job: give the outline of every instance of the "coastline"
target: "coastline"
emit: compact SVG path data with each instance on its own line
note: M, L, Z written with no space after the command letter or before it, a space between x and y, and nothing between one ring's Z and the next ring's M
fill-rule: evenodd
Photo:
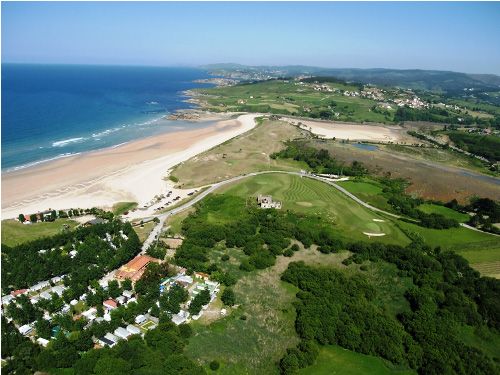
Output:
M81 207L111 207L114 203L122 201L136 201L140 206L173 188L173 184L164 178L173 166L253 128L257 114L244 114L235 119L228 119L230 114L222 114L214 118L214 114L207 114L198 119L203 121L219 120L213 125L198 129L164 133L104 149L66 157L15 171L2 173L2 219L15 218L20 213L33 213L47 209L63 209Z

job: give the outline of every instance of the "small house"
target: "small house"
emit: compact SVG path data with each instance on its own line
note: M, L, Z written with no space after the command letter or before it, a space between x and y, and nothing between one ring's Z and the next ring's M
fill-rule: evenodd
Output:
M146 320L146 319L145 315L138 315L135 319L135 323L137 324L141 324L145 322Z
M19 327L19 332L24 336L25 336L29 335L32 331L33 329L31 325L27 324L24 325Z
M117 303L113 299L109 299L105 301L104 300L103 305L108 311L113 309L117 308Z
M141 330L137 327L133 325L128 325L126 328L127 331L132 335L141 334Z
M121 339L127 339L131 334L128 330L122 327L118 327L114 332L115 335Z

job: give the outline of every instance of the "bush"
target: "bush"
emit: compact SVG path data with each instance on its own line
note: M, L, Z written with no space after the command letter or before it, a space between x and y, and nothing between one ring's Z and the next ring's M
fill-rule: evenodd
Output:
M284 256L287 257L292 257L294 253L294 251L290 248L291 249L286 249L283 253Z
M225 289L221 296L221 299L225 306L231 306L235 305L236 302L236 298L233 290L229 287Z
M223 256L222 254L221 260L225 262L229 260L230 259L229 255L225 254Z
M209 366L212 371L217 371L219 369L220 365L218 361L216 360L214 360L210 362Z

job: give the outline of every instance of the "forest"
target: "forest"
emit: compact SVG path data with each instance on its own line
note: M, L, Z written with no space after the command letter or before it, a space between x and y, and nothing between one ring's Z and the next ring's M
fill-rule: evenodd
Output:
M394 315L372 303L378 292L363 275L357 274L349 276L335 269L310 267L302 263L291 263L281 279L299 287L295 327L302 341L297 347L289 348L279 364L282 374L292 374L314 362L314 357L318 352L317 345L335 344L356 352L378 356L397 364L409 367L421 374L496 374L499 370L498 358L492 358L478 347L473 347L465 343L461 334L462 327L469 326L486 339L498 334L500 323L500 280L480 277L478 272L469 267L467 261L454 253L443 253L438 249L430 249L424 243L414 242L405 248L394 245L354 243L347 246L353 254L345 263L388 262L396 265L401 275L411 277L414 285L403 294L410 306L410 310Z

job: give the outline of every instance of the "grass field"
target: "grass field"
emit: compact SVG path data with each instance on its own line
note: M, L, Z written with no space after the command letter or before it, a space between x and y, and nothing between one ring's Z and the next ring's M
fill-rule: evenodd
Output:
M133 227L138 236L141 243L144 242L156 224L152 221L151 221L147 223L146 223L141 227L140 225L138 226Z
M346 237L353 239L368 240L367 236L362 233L386 233L384 237L378 237L376 241L404 244L409 242L405 235L389 221L377 222L373 220L383 219L378 215L356 203L332 187L319 181L292 175L282 174L271 174L250 177L218 191L216 193L225 193L246 198L255 197L259 194L271 194L275 200L283 202L283 209L313 214L319 214L343 233Z
M433 213L442 215L448 218L457 220L459 222L466 222L470 219L469 215L461 213L446 207L438 205L432 204L423 204L419 206L418 205L418 209L424 212L429 214Z
M397 223L402 228L421 235L424 239L426 243L433 247L439 246L444 250L450 250L459 254L469 261L472 267L477 269L483 274L487 276L500 277L500 242L499 237L467 229L462 227L443 230L424 228L411 223L401 222Z
M230 140L175 167L172 173L179 181L176 185L184 187L197 187L217 182L235 176L251 172L267 170L298 170L306 166L286 160L274 160L270 158L271 154L284 148L283 141L301 136L301 131L296 127L284 122L276 121L264 121L249 132Z
M377 357L361 354L333 345L321 347L319 355L315 364L299 371L299 375L359 375L363 374L376 375L405 374L416 374L412 370L398 369L392 364Z
M391 212L393 208L387 203L387 199L382 195L382 190L383 188L381 184L373 180L366 178L353 180L338 182L338 185L342 186L351 193L355 195L359 198L375 207Z
M116 215L120 215L124 213L137 207L138 203L136 202L119 202L114 205L113 204L112 212Z
M68 219L58 219L53 222L40 222L29 225L25 225L13 220L3 220L1 223L1 243L9 246L13 246L39 238L51 236L61 232L66 224L72 229L78 225L78 222Z

